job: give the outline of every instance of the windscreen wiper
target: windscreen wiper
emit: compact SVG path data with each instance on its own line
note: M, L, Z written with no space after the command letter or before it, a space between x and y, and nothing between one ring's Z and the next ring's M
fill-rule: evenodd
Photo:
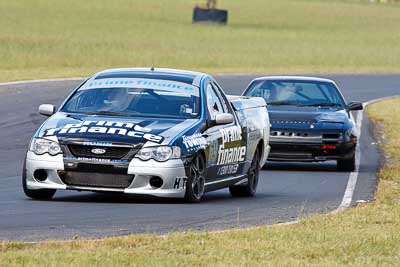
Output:
M109 111L103 110L99 110L101 111L88 112L84 112L85 114L98 115L103 115L120 116L129 116L128 114L119 112Z
M288 101L284 100L285 101L277 101L267 102L267 105L296 105L296 103L292 101Z
M302 106L317 107L321 106L322 107L328 107L339 106L341 107L342 105L338 103L330 102L319 102L321 103L316 103L304 104L300 104L297 106Z

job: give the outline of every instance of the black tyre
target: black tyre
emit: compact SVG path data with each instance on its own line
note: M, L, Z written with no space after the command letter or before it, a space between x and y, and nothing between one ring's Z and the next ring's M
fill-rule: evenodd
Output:
M190 165L189 169L190 173L186 185L185 200L190 203L196 203L200 202L203 195L204 195L205 183L205 171L206 165L204 156L201 154L197 154L194 158Z
M228 187L230 192L233 197L255 197L259 179L259 173L261 168L260 163L260 153L258 149L257 149L254 156L249 169L247 173L247 182L245 185L235 186Z
M353 157L349 159L337 160L337 170L340 171L347 172L351 172L355 170L356 164L355 155L353 155Z
M27 196L33 199L40 200L49 200L53 197L56 192L56 190L50 189L40 189L36 190L28 189L27 185L26 174L26 163L24 162L22 177L22 180L23 190L26 196Z

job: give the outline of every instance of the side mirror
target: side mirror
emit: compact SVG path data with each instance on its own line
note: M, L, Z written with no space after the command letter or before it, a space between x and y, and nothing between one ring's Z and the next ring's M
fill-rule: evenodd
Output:
M234 118L232 114L228 113L219 113L221 114L216 114L215 120L215 124L218 125L230 124L231 123L234 121Z
M56 110L56 107L54 105L48 104L43 104L41 105L40 105L38 109L39 113L46 116L50 116L54 114Z
M353 101L352 103L351 101L348 105L348 109L351 111L359 110L363 110L363 104L361 102Z

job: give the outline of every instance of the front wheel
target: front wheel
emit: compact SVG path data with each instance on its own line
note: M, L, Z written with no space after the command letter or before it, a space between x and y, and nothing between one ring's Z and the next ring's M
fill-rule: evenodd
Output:
M256 194L257 186L258 186L260 167L260 156L259 149L257 149L254 156L249 169L247 173L247 181L246 185L233 186L229 187L230 194L234 197L254 197Z
M52 189L41 189L33 190L28 188L27 186L26 167L26 163L24 162L22 177L22 184L25 195L33 199L40 200L49 200L53 197L56 192L56 190Z
M200 202L203 195L204 195L205 183L205 159L203 155L199 152L194 158L190 164L189 171L189 176L186 185L185 200L190 203L196 203Z
M337 160L337 169L338 171L351 172L355 170L356 164L355 155L354 155L349 159Z

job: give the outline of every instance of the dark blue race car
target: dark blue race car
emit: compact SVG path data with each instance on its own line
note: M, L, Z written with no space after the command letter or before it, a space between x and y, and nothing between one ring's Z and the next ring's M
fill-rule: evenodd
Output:
M40 106L39 112L50 117L36 132L31 142L23 170L23 186L26 196L37 199L51 199L57 190L85 190L165 197L184 198L189 202L199 202L205 192L229 187L232 196L255 196L260 167L266 159L269 151L268 141L270 125L263 98L234 97L229 99L215 80L209 75L201 73L168 69L110 69L109 70L98 73L86 80L68 96L59 109L47 104Z
M248 86L243 95L264 98L267 103L271 124L270 141L271 151L267 160L276 161L315 161L336 160L338 169L345 171L353 171L355 167L355 154L358 135L351 111L364 109L362 103L358 102L346 103L336 84L332 80L308 77L288 76L272 76L255 79Z

